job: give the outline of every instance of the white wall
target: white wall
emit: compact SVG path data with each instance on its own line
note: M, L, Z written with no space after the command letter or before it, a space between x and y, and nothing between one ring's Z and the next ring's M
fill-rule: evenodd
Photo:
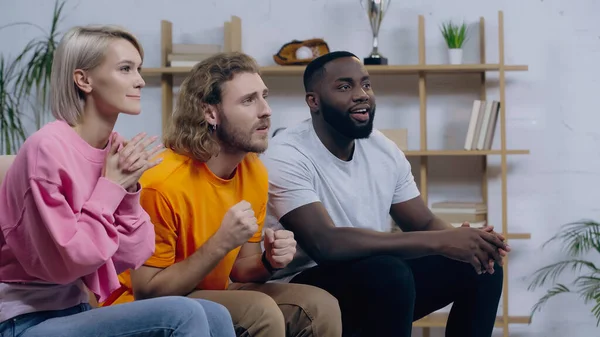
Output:
M514 156L509 159L508 206L510 232L532 232L532 240L510 242L514 250L509 270L510 288L510 314L528 315L531 307L542 292L527 292L528 277L533 270L562 256L557 249L540 250L540 245L565 223L583 218L600 219L599 192L600 159L597 154L600 135L596 129L600 120L595 99L599 89L600 25L597 16L600 11L600 2L592 0L567 1L551 0L503 1L479 0L441 1L394 0L384 21L380 34L381 52L394 64L416 63L418 59L417 44L417 15L425 15L428 63L446 63L443 43L437 28L441 21L451 18L476 23L482 15L486 20L488 63L498 62L497 11L504 10L505 19L506 63L529 65L529 72L508 73L507 100L508 148L531 149L530 156ZM243 48L263 65L273 65L272 56L285 43L293 39L324 38L332 50L347 49L362 57L371 50L370 28L358 0L278 0L221 0L187 1L131 0L71 1L66 4L63 30L73 25L93 23L116 23L128 27L141 39L146 51L145 67L158 66L160 47L160 19L173 21L174 42L222 43L222 24L232 15L241 16L243 25ZM460 148L465 133L472 100L477 98L477 76L439 76L431 78L428 103L429 143L431 149ZM409 129L409 147L415 149L419 146L418 120L418 97L416 77L378 78L374 84L379 104L375 123L377 127L405 127ZM536 315L531 326L511 325L511 336L593 336L599 333L589 310L575 297L563 296L548 304L544 311ZM477 171L471 168L478 162L472 158L438 158L431 161L430 202L447 198L479 198ZM288 125L309 117L301 91L301 78L266 79L272 91L273 127ZM143 117L120 119L116 130L130 137L143 130L156 134L160 132L160 91L156 80L148 79L143 98ZM48 28L53 2L46 0L0 0L0 25L17 21L28 21ZM30 27L14 27L0 31L0 53L15 53L38 31ZM490 157L490 212L492 223L500 222L499 158ZM478 62L478 40L475 36L466 47L466 62ZM498 98L497 86L492 86L488 92L488 99ZM490 73L490 80L498 79L495 73ZM493 147L500 146L497 138Z

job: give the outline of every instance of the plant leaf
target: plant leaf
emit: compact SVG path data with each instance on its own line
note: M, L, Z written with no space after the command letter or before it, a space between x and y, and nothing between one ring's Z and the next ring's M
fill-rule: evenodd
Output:
M42 31L43 35L28 42L24 48L12 62L8 62L4 56L0 54L0 151L9 154L17 151L21 143L25 140L26 136L23 126L23 119L27 117L22 111L26 107L32 110L35 124L38 129L43 125L50 114L48 108L50 85L50 80L53 58L60 36L58 28L66 1L62 0L55 1L51 24L51 29L47 32L36 24L24 22L17 22L1 26L0 29L18 25L27 25L35 27Z
M560 294L569 293L572 291L569 288L562 284L558 284L555 286L547 291L548 292L537 301L534 305L532 309L532 315L537 311L541 311L541 308L552 298Z
M585 304L586 304L595 299L600 293L600 273L594 273L591 275L584 275L577 277L573 283L578 289L577 291L584 299Z
M543 247L544 247L556 241L563 241L563 249L571 255L571 256L576 257L586 254L590 251L593 250L600 254L600 223L589 220L583 220L566 224L559 232L544 243Z
M21 73L17 82L18 94L24 96L29 96L33 108L35 124L38 130L43 125L50 116L48 104L49 100L49 89L53 57L59 39L58 27L65 1L55 2L50 31L44 36L30 41L18 57L18 59L26 60L26 65Z
M11 154L16 152L21 142L25 140L25 133L23 127L19 108L20 104L20 100L18 96L14 94L14 87L17 76L15 73L18 63L18 59L12 62L8 62L3 55L0 55L0 151L5 154Z
M598 293L594 298L594 299L596 303L594 307L592 309L592 313L596 318L597 320L596 325L597 327L600 326L600 293Z
M571 259L554 263L539 269L534 272L534 278L528 289L533 289L547 282L555 282L558 277L566 270L570 269L572 275L576 275L572 283L575 290L571 290L562 284L556 285L547 292L536 304L533 309L532 314L551 298L561 293L571 292L576 293L583 299L586 304L590 302L596 302L591 310L597 321L597 326L600 326L600 269L592 262L580 259L580 257L591 252L600 253L600 223L590 220L582 220L575 222L569 223L562 227L561 230L544 243L543 247L551 243L560 241L563 250L573 258Z
M452 49L457 48L462 48L463 45L467 38L468 29L465 23L458 25L454 23L451 20L442 24L440 29L448 47Z
M600 270L591 262L583 260L565 260L548 265L539 269L534 272L533 280L529 286L527 290L532 290L540 286L544 285L547 281L555 282L557 277L562 274L564 270L570 267L573 273L580 272L582 268L586 267L593 273L600 273Z

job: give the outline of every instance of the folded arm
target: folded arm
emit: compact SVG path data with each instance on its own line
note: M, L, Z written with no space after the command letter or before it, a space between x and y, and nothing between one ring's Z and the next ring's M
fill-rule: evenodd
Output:
M390 215L395 222L404 232L425 231L432 231L450 229L454 228L453 226L434 215L426 205L421 197L419 196L406 201L392 204L390 211Z
M7 244L27 273L39 279L54 283L65 284L94 272L109 260L117 250L119 245L119 235L114 223L114 213L126 192L123 188L104 178L99 178L90 197L83 206L80 214L74 214L63 193L64 187L44 179L30 178L30 185L22 205L20 200L12 200L10 195L1 195L5 200L1 203L6 205L10 212L20 212L6 216L17 220L12 227L4 228L4 235Z
M196 289L197 285L231 252L230 238L218 231L202 245L191 255L182 261L175 263L174 258L175 243L174 234L177 226L173 224L173 220L168 211L169 207L165 207L167 200L158 196L158 201L152 209L159 211L151 213L155 223L160 224L157 228L157 239L160 243L160 252L154 256L165 255L160 259L169 261L164 263L165 267L154 267L145 265L131 272L132 282L136 299L173 295L186 296ZM262 225L266 210L260 212L258 220L261 224L259 229L249 241L242 245L229 277L236 282L266 282L271 276L262 263L262 253L260 242ZM159 192L146 192L146 201L154 197L148 196ZM150 264L158 265L163 263L153 259Z
M281 147L273 150L265 159L270 175L270 201L272 209L282 226L294 233L299 245L318 263L359 258L381 254L393 254L408 258L435 254L439 249L435 233L422 231L431 228L439 228L439 224L424 205L415 184L408 161L398 152L396 159L397 169L395 174L396 186L389 186L395 189L390 212L397 222L410 231L392 233L354 227L349 224L334 224L331 218L315 190L313 180L317 173L309 160L297 149Z
M391 254L409 258L435 254L438 249L435 238L430 233L421 231L389 233L366 229L349 227L336 227L321 202L314 202L294 209L280 219L280 223L287 229L293 232L298 242L312 259L321 264L330 262L360 258L382 254Z
M145 265L136 270L131 271L132 286L134 290L134 295L137 300L142 299L165 296L185 296L191 293L196 287L217 265L225 256L229 252L217 237L213 237L200 247L191 255L187 258L181 261L162 268L149 266Z

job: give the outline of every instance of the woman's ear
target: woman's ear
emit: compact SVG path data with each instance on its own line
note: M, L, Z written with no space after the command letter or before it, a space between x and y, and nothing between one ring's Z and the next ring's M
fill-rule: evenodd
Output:
M83 92L87 94L91 93L92 89L92 85L91 80L86 71L80 69L76 69L73 74L73 79L76 86Z

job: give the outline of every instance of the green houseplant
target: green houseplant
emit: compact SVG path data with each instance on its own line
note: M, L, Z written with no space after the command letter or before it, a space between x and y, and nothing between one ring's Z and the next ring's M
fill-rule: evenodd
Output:
M552 284L545 294L537 301L532 310L532 316L538 311L551 299L558 295L569 293L578 295L586 305L592 304L591 312L597 320L596 324L600 327L600 268L585 257L600 257L600 223L589 220L585 220L567 224L555 235L545 242L543 246L557 241L562 242L562 249L568 254L568 258L540 268L534 272L532 281L528 289L532 290L543 286L548 283ZM568 286L565 282L558 282L558 277L567 272L574 277Z
M23 125L23 120L26 110L31 111L36 130L48 122L51 116L49 106L50 77L54 53L60 39L60 33L57 26L61 20L65 1L56 0L51 21L50 29L46 31L37 25L26 22L17 22L0 27L2 29L18 25L28 25L36 27L42 31L42 35L28 42L24 48L13 61L9 61L4 55L0 59L0 119L2 143L0 143L0 151L7 154L16 152L26 136Z
M449 60L451 64L461 64L463 51L462 47L468 36L468 30L467 26L464 22L461 24L455 24L452 20L442 23L440 30L448 48L449 56Z
M0 154L11 154L17 151L20 143L25 140L25 133L22 122L22 117L19 108L21 99L15 92L17 77L17 66L16 62L10 62L2 55L0 55Z

